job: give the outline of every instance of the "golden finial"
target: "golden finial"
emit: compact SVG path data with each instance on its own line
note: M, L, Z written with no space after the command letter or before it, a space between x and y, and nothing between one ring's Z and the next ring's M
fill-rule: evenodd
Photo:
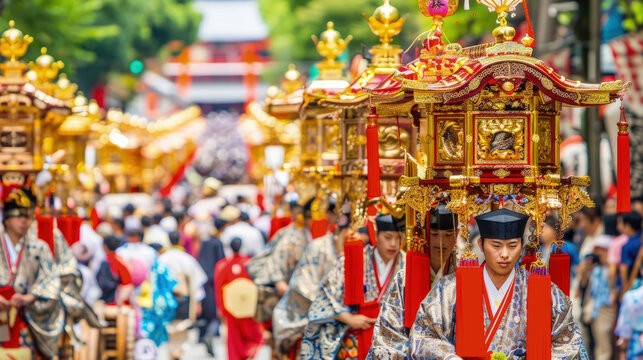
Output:
M320 71L320 79L325 80L336 80L342 78L342 70L344 65L336 62L336 58L344 51L352 39L351 35L347 35L346 39L342 39L340 33L334 29L334 23L330 20L327 24L327 30L322 33L318 39L314 34L312 37L318 52L325 60L317 64Z
M87 99L84 95L82 91L79 91L73 102L73 106L76 107L83 107L87 105Z
M25 54L30 43L33 42L33 38L29 35L25 35L18 29L14 28L15 23L12 19L9 23L10 28L5 31L0 39L0 53L5 57L9 58L12 62Z
M342 39L340 33L334 29L334 23L330 20L327 24L327 30L322 33L319 39L314 35L311 36L316 45L317 50L320 55L326 58L329 63L334 63L336 59L346 48L352 39L350 34L346 39Z
M47 54L47 48L42 46L41 51L41 55L37 58L35 62L29 62L30 71L35 72L37 77L37 81L44 84L49 82L56 78L60 69L64 68L64 63L61 61L54 61L54 59L51 55Z
M391 45L392 38L400 33L406 18L400 16L397 9L390 4L390 0L384 0L382 5L375 10L372 16L362 15L367 19L371 31L380 38L381 45L375 46L368 51L373 55L371 66L378 68L395 68L399 67L400 63L399 55L403 52L397 45Z
M288 67L288 71L285 73L281 83L283 90L288 94L289 94L303 87L304 85L304 80L300 72L296 68L294 64L290 64Z
M58 98L65 99L73 99L77 89L77 85L72 83L67 77L66 73L61 73L56 83L53 95Z
M400 16L398 10L390 4L390 0L384 0L383 5L377 8L371 17L363 13L363 15L368 21L371 31L376 35L380 37L380 41L383 46L386 47L391 43L393 37L399 34L406 19Z
M496 11L498 15L497 21L500 25L493 30L493 35L497 42L512 41L515 35L515 29L508 25L506 17L508 13L514 10L517 5L524 0L477 0L478 2L487 6L490 11ZM531 43L529 39L525 39L526 42Z

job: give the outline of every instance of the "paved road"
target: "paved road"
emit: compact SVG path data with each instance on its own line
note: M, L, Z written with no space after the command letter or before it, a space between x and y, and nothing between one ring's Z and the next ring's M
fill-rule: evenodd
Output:
M223 338L215 338L214 345L215 356L214 358L208 355L206 350L205 345L197 343L197 336L196 332L191 332L189 335L189 340L185 347L184 346L185 351L182 357L183 360L210 360L214 359L221 360L227 360L226 345ZM270 360L270 350L268 346L264 346L255 358L255 360ZM160 360L167 360L169 359L164 347L161 347L157 359Z

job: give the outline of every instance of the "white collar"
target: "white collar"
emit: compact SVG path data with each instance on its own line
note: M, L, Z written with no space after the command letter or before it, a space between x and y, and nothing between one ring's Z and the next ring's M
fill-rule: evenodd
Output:
M511 273L499 289L495 285L491 279L487 271L486 266L483 267L484 280L487 293L492 310L493 314L495 314L500 305L514 278L515 274L515 268L513 268Z
M444 272L445 266L443 265L436 274L435 272L431 266L429 266L430 270L430 273L431 277L433 280L431 283L431 287L432 287L444 276Z
M376 270L378 275L379 283L379 287L383 287L387 279L389 273L395 261L391 260L387 263L384 262L377 249L378 248L373 248L374 256L377 269Z
M22 248L23 244L22 238L15 247L9 236L5 231L3 238L6 246L6 247L8 254L9 259L11 263L10 266L15 266L17 261L18 255Z

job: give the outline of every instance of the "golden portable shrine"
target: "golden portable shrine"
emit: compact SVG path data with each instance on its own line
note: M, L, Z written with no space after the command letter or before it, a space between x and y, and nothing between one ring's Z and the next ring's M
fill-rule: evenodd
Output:
M44 169L48 170L52 175L51 184L61 191L74 189L80 185L78 175L85 171L84 150L90 125L98 120L101 111L94 101L90 102L77 90L77 86L69 81L65 74L58 74L64 64L47 54L47 48L42 48L40 56L33 62L26 63L20 60L33 40L31 36L24 34L10 21L10 28L3 33L0 42L0 52L6 59L1 66L2 71L0 97L0 126L2 130L0 137L0 170L5 185L23 185L25 180L24 174L34 175ZM63 194L65 199L68 194Z
M524 38L520 43L513 41L515 31L505 22L506 11L498 15L501 25L493 31L497 42L463 49L457 43L444 46L441 40L441 17L436 18L426 46L418 59L399 69L377 88L369 91L379 114L394 115L411 115L419 131L417 139L419 146L417 156L399 184L405 191L403 202L424 219L424 215L439 194L446 191L451 199L448 207L466 219L502 202L510 203L534 218L537 233L546 210L560 210L563 228L568 226L568 214L591 202L582 187L589 185L589 177L560 178L559 119L561 106L580 107L605 105L616 100L631 85L617 81L598 84L587 84L565 78L541 61L531 57L533 38ZM451 0L448 5L456 9L458 1Z
M551 279L569 294L569 259L560 240L571 219L570 214L593 203L583 188L590 185L589 177L561 177L559 145L561 141L559 120L562 107L588 107L608 104L620 98L632 84L619 81L591 84L568 79L558 74L541 60L532 57L533 31L518 42L514 40L515 30L508 25L506 17L521 0L477 0L498 13L498 27L492 32L496 42L463 48L458 44L444 44L442 37L442 20L457 11L459 0L438 1L418 0L423 15L433 18L433 25L426 38L419 57L386 78L378 87L367 90L379 116L410 116L417 131L416 140L418 148L415 157L407 153L407 168L399 183L401 194L398 204L407 206L407 262L406 311L413 315L405 318L406 328L411 326L420 302L430 289L430 284L408 274L428 273L429 226L426 214L442 200L459 217L461 235L469 242L468 223L472 216L504 207L529 215L532 219L530 240L522 263L533 271L547 272L539 269L546 266L540 259L538 236L546 214L553 211L559 214L559 239L550 259ZM460 268L471 266L478 261L468 242L466 254L461 254ZM627 123L619 121L619 150L627 138ZM623 176L628 166L619 166L619 179L629 187L629 175ZM620 203L629 202L629 190L619 191ZM618 154L629 159L629 150ZM560 254L561 262L554 260Z
M137 189L151 193L155 187L161 187L171 182L172 175L186 163L193 160L198 145L199 137L203 132L206 125L200 109L196 106L191 106L164 118L157 119L153 121L114 109L110 109L102 120L91 127L89 143L96 151L96 162L91 170L93 182L98 182L104 178L109 184L112 192L126 192Z
M321 101L344 90L349 84L344 75L344 65L335 59L344 51L351 40L352 36L343 39L332 22L327 22L327 28L318 38L313 35L313 40L319 53L325 59L317 63L319 71L319 78L312 81L306 86L303 95L303 102L299 112L301 124L301 148L300 167L294 171L294 183L297 190L304 199L309 199L316 196L318 201L314 205L313 212L321 216L325 211L328 196L332 193L341 194L340 162L342 147L342 140L340 128L341 110L322 106Z
M400 57L402 50L399 46L392 44L393 38L401 32L405 18L400 16L397 9L391 5L389 0L385 0L381 6L375 9L372 16L364 15L372 32L379 37L380 43L369 50L372 59L365 71L343 90L318 101L320 105L339 111L340 123L341 145L340 169L342 180L342 193L357 208L363 207L368 198L380 197L383 204L387 201L395 202L399 177L404 174L404 165L405 151L415 153L415 143L410 140L415 138L415 131L409 116L374 117L373 111L369 106L369 95L367 90L376 88L401 65ZM364 191L367 187L368 168L367 143L373 143L378 153L378 159L372 160L379 163L380 171L379 176L381 189L368 196ZM369 139L369 127L373 137Z

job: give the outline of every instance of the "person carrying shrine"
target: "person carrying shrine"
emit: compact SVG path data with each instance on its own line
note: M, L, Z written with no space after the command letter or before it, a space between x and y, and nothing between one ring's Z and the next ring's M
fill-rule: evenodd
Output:
M35 232L29 231L32 220L31 206L36 200L30 190L23 188L14 188L4 193L2 245L0 249L0 340L2 344L0 351L1 358L37 358L41 357L50 358L57 356L60 338L65 324L62 304L60 300L61 285L59 277L56 272L55 265L50 248L43 240L38 239Z
M400 269L404 268L404 256L400 251L404 230L404 219L397 219L390 215L380 215L375 220L377 231L377 241L375 245L364 245L361 259L355 259L352 246L361 245L361 240L348 241L345 245L344 257L340 258L340 266L333 269L322 283L320 290L310 307L308 315L309 323L302 342L300 355L302 359L364 359L370 347L373 325L376 320L384 294L386 293L392 280ZM362 267L356 269L355 264Z
M312 216L312 205L314 198L306 202L303 208L299 205L290 208L297 221L277 232L263 251L249 261L246 268L249 276L259 288L259 293L256 320L260 322L265 322L271 320L273 311L278 301L288 290L288 283L304 250L311 240L310 227Z
M59 296L64 310L66 327L64 339L60 347L59 359L73 358L73 350L71 340L76 343L80 341L72 326L82 319L86 320L89 326L96 328L103 327L95 312L82 296L79 280L81 276L76 259L72 253L69 241L73 241L71 231L65 236L58 227L54 227L54 218L49 216L36 216L29 229L31 236L41 239L50 245L54 262L54 269L60 279L61 289ZM30 209L32 220L36 211L34 201ZM59 218L59 222L69 221L71 224L71 218L67 217L64 221ZM75 233L79 235L79 230Z
M482 266L477 266L477 260L470 262L462 261L456 272L441 279L421 304L410 334L411 358L416 359L509 359L524 358L529 352L529 359L588 359L579 328L573 319L570 300L550 279L544 263L540 261L532 263L531 272L517 266L521 257L523 235L529 216L506 209L500 209L475 217L480 233L479 245L487 259ZM543 291L549 291L552 296L543 296ZM463 254L464 261L468 254Z
M239 253L242 247L242 238L236 237L231 240L230 245L233 254L221 260L214 266L215 296L217 307L223 315L227 329L227 338L228 360L241 360L253 358L263 344L262 326L253 319L253 304L247 303L254 300L252 294L256 292L256 288L249 278L245 268L250 258Z
M307 246L293 273L289 283L289 289L280 300L274 310L272 323L275 342L274 346L278 354L288 355L293 360L299 351L299 344L304 334L308 321L308 311L320 288L320 284L333 269L339 267L339 258L343 252L343 245L350 232L349 227L350 223L351 205L347 202L342 208L342 212L338 218L337 227L334 232L329 233L315 240Z
M409 328L405 326L405 317L416 315L405 312L406 278L406 266L397 273L388 292L383 301L381 311L374 328L372 346L367 359L400 360L407 359L409 355ZM445 205L441 205L430 211L430 236L429 240L430 276L431 287L435 286L439 280L445 276L454 272L456 261L453 251L456 243L457 216L447 209ZM412 281L427 281L420 276L415 276Z

